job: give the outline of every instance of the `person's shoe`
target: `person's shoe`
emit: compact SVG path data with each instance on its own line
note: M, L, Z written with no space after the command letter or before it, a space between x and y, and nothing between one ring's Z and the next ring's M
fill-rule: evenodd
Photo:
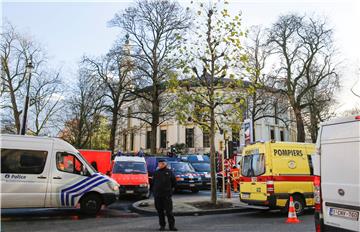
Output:
M161 226L159 229L159 231L165 231L165 227Z
M178 231L178 229L174 227L168 229L171 231Z

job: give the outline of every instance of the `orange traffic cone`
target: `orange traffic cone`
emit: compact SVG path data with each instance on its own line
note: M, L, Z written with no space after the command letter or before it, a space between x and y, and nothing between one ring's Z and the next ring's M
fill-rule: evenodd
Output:
M296 214L292 196L290 196L289 208L288 217L286 221L286 223L288 223L295 224L300 222L297 217Z

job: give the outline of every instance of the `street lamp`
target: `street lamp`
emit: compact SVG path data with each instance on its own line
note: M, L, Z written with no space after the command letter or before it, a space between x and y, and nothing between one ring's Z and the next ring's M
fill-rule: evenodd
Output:
M26 127L27 119L27 115L29 103L29 98L30 84L31 80L32 70L34 67L32 63L32 58L30 55L30 61L26 66L26 74L28 74L27 90L26 95L24 107L24 109L22 121L22 126L20 132L21 135L25 135L27 126Z

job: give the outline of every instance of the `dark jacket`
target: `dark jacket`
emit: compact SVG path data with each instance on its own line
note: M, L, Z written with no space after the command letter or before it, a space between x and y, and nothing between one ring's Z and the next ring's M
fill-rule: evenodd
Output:
M172 194L172 189L175 188L176 184L176 180L174 175L172 171L171 170L167 168L162 168L164 169L159 169L155 171L153 178L153 189L154 197L170 197Z

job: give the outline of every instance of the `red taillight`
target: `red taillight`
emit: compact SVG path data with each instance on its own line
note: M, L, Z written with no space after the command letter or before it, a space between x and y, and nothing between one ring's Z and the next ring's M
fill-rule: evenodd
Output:
M315 176L314 181L314 195L315 207L315 211L320 212L321 212L321 180L320 176Z
M269 194L273 194L274 192L274 182L272 178L270 180L269 178L266 182L267 192Z
M355 116L355 120L360 120L360 114L359 116Z

